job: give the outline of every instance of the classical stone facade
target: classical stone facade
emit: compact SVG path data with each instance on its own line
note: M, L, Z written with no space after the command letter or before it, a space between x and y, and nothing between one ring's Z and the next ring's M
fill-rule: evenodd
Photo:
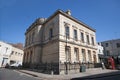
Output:
M89 26L82 22L72 17L70 11L65 12L61 10L57 10L54 14L47 19L45 18L40 18L35 21L26 31L25 36L26 36L24 54L24 63L23 61L24 67L29 67L34 68L39 65L39 68L41 64L48 64L53 63L51 64L56 64L56 68L59 75L60 74L65 71L63 70L69 66L66 66L61 64L67 63L71 64L78 63L97 63L98 61L98 57L96 53L97 49L96 42L96 37L95 30L89 27Z

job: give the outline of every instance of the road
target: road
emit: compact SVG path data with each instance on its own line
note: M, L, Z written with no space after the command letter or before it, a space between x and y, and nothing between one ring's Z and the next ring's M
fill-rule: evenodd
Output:
M23 73L19 72L15 70L9 69L0 68L0 80L50 80L50 79L45 79L38 77L37 77ZM90 76L82 77L74 78L70 80L120 80L120 71L115 71L117 72L105 73L99 74ZM54 80L52 78L51 80Z
M73 80L120 80L120 71L118 71L116 72L106 73L95 75L83 77L81 77L70 79Z
M14 71L16 70L12 70L1 68L0 69L0 80L43 80L41 79L36 78L38 77L33 77L33 76L22 73Z

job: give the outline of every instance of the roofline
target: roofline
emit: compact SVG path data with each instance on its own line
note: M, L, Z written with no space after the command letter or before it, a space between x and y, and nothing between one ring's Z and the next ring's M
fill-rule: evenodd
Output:
M61 14L74 21L81 25L82 25L91 30L95 32L97 31L86 24L79 20L69 15L63 11L61 10L57 10L54 14L47 19L43 25L44 25L49 21L55 16L58 14Z
M116 38L118 39L113 39L109 40L101 41L101 43L107 42L116 41L120 40L120 38Z
M39 24L36 23L39 18L37 18L26 30L25 35L34 28L35 25L35 27Z
M59 9L54 14L47 18L47 20L42 25L45 25L47 22L50 21L51 19L54 18L57 14L61 14L68 18L78 23L78 24L85 26L87 28L95 32L97 31L81 21L73 17L72 16L67 14L67 13L65 13L65 12ZM32 25L26 30L25 35L28 33L28 31L30 31L33 28L33 26L38 25L38 24L34 24L37 21L35 20L35 22L32 23ZM34 24L34 25L33 24Z

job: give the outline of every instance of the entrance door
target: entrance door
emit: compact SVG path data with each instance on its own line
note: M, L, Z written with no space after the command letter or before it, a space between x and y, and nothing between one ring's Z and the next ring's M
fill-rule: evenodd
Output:
M9 58L3 58L2 62L2 66L5 67L7 63L8 59Z

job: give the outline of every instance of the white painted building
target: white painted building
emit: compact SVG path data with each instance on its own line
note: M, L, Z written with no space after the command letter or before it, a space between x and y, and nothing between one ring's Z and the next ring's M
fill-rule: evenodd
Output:
M100 63L100 60L101 56L105 55L104 54L103 49L104 51L104 49L100 42L97 44L97 50L98 58L100 59L98 59Z
M101 55L104 55L103 51L103 47L100 42L99 44L98 42L97 49L98 47L97 52L97 53Z
M7 63L10 65L14 64L15 63L22 65L23 58L23 54L24 54L23 50L22 50L18 48L13 46L13 45L0 41L0 67L5 67Z
M20 49L15 47L12 47L12 51L10 56L9 59L9 63L10 65L15 64L22 65L23 59L23 54L24 54L23 50Z
M0 41L0 67L4 67L9 61L9 57L12 51L12 46L4 42Z

